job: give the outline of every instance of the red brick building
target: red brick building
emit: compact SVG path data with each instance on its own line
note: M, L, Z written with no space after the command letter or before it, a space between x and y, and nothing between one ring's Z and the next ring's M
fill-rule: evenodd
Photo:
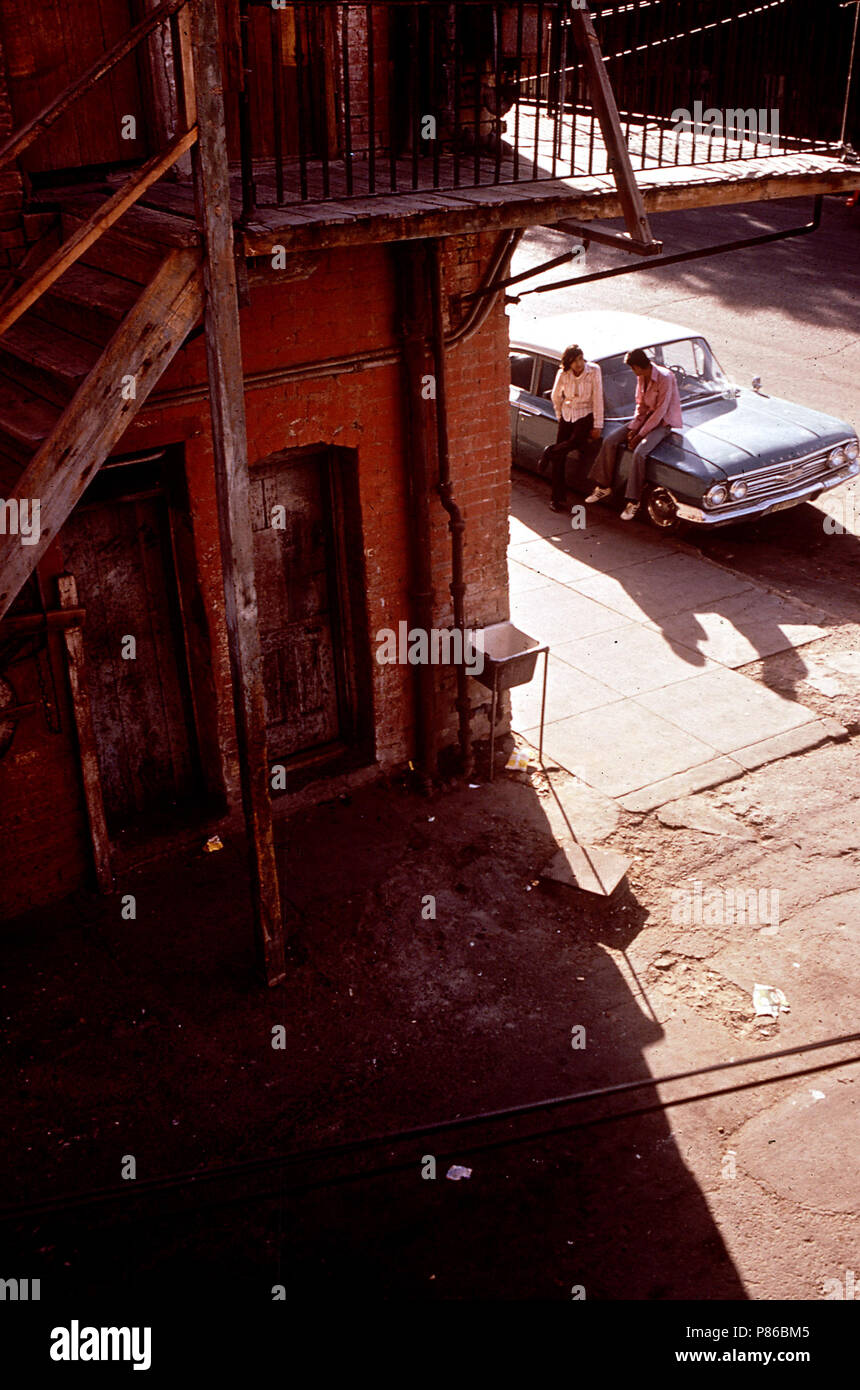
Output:
M325 246L312 236L280 253L246 258L240 315L250 491L270 762L285 769L286 801L306 784L324 795L332 775L384 773L418 761L416 668L376 662L376 632L415 617L414 503L408 498L416 448L435 468L433 361L428 349L430 258L424 243L376 242L372 225L350 246ZM75 576L84 672L112 870L117 871L183 831L195 836L241 806L204 339L193 328L18 591L1 628L4 704L15 716L0 722L0 909L5 917L91 883L93 848L57 585L61 574ZM9 498L24 469L167 254L194 249L202 239L195 218L155 211L163 186L175 210L191 182L157 185L83 254L0 339L0 442L4 498ZM41 262L99 204L122 166L158 150L139 51L116 68L5 173L2 241L5 264ZM505 318L498 294L484 304L474 333L449 352L449 446L456 463L456 502L466 514L465 567L471 627L507 616L505 556L509 471ZM23 125L56 92L55 72L72 80L98 52L89 29L98 19L118 38L136 17L123 0L101 0L87 25L65 5L44 16L36 37L11 2L0 6L6 77L2 98L3 133ZM452 314L451 300L476 289L510 243L509 234L490 231L448 237L439 251L449 336L473 318L469 302ZM442 629L453 624L449 519L437 495L425 499L432 622ZM457 738L456 683L451 670L433 669L432 759ZM366 76L359 61L352 75L356 138L367 137ZM376 14L377 63L386 74L387 15ZM136 138L123 145L124 115L137 113ZM303 7L309 45L321 18ZM254 100L264 103L271 72L261 74ZM231 32L229 5L220 13L222 40ZM366 53L366 37L355 31L355 54ZM385 124L374 133L381 150L389 142ZM234 109L230 153L239 153Z
M422 628L478 628L508 617L506 553L510 462L504 281L518 231L532 224L625 215L630 249L649 249L650 233L610 96L600 94L588 12L566 0L505 4L313 4L240 0L48 0L32 13L0 0L0 255L5 279L0 314L0 916L9 917L97 881L108 892L121 870L181 837L199 840L244 806L256 851L258 919L277 916L269 801L279 814L331 790L332 778L364 778L411 766L430 779L449 748L468 766L470 741L488 734L487 693L455 668L378 663L377 634L404 621ZM733 180L731 197L783 196L792 178L810 191L851 185L833 159ZM654 208L703 199L691 178L648 193ZM27 505L39 504L39 535L26 535Z

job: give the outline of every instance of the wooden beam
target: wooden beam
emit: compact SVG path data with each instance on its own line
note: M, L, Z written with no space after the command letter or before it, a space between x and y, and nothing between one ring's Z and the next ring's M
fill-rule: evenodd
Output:
M582 55L594 111L599 123L607 155L608 166L615 180L627 230L633 242L643 254L653 254L660 244L655 245L641 193L638 187L626 142L623 135L614 94L590 15L587 9L574 8L571 15L575 39Z
M499 230L552 225L567 218L607 220L624 216L619 194L607 175L570 180L542 181L529 187L540 190L529 197L521 187L514 199L505 197L510 189L495 189L495 199L468 197L473 189L434 193L434 210L426 210L427 194L400 194L390 199L355 199L332 206L297 204L256 210L254 221L238 232L246 257L270 257L275 246L283 246L288 253ZM799 156L792 171L780 168L774 156L757 162L746 160L712 168L648 170L642 177L641 190L647 212L654 213L846 192L860 187L860 166L818 162L814 156Z
M175 38L170 15L141 43L138 55L138 71L144 87L151 126L150 148L161 148L170 142L180 129L188 129L195 124L194 120L185 120L175 57ZM171 177L189 179L191 175L190 154L181 155L171 171ZM135 0L134 13L146 14L160 7L160 0ZM185 13L184 7L175 18L178 23Z
M139 41L186 4L188 0L165 0L139 23L58 96L0 146L0 168L12 161L69 109L77 99L88 91L136 46Z
M176 32L179 55L179 64L182 76L181 89L179 95L181 109L183 114L185 127L189 129L197 125L197 108L194 69L191 41L191 22L188 9L184 8L177 16L176 25Z
M258 958L267 983L274 986L285 978L282 912L273 834L262 659L259 635L249 488L245 411L236 278L217 20L214 0L193 0L191 13L199 137L193 159L198 210L205 237L206 343L222 569L240 775L247 832Z
M82 624L85 618L85 609L65 606L62 610L53 610L42 613L15 615L7 615L3 620L2 634L9 632L21 632L44 631L48 629L59 629ZM6 711L4 706L4 716Z
M110 844L105 815L97 750L86 676L86 660L82 629L78 624L64 629L63 636L67 657L67 666L79 749L83 787L97 880L100 891L106 894L113 891L114 881L111 863ZM60 609L77 610L78 600L76 581L72 574L63 574L56 579Z
M14 497L40 503L39 537L35 544L24 546L17 535L0 535L0 613L2 617L107 456L112 450L201 315L204 302L200 250L177 250L168 255L123 322L18 481Z
M155 156L134 173L110 199L96 210L33 274L19 289L8 298L0 311L0 336L8 330L42 295L57 280L85 253L88 248L134 204L151 184L157 181L174 162L195 143L197 132L195 127L175 139L166 150Z

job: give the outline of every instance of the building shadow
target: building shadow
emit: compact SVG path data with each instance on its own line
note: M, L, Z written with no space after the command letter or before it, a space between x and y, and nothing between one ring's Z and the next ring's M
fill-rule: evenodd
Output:
M648 909L623 883L608 900L542 882L539 874L557 848L538 790L528 782L503 779L419 798L397 783L346 794L278 827L280 868L291 919L288 979L283 989L265 990L254 982L242 845L231 840L222 854L151 866L122 887L138 897L137 927L121 921L115 904L86 897L18 923L6 937L6 1009L15 1038L15 1075L1 1147L14 1178L6 1198L16 1206L105 1186L121 1192L111 1204L5 1224L7 1256L43 1283L43 1302L66 1308L76 1299L215 1291L266 1299L281 1284L288 1299L568 1300L576 1287L599 1300L736 1299L745 1291L696 1178L681 1154L646 1055L664 1032L624 953L648 919ZM613 1085L621 1080L644 1083L629 1095L320 1158L320 1147ZM288 1151L311 1155L295 1167L241 1172L215 1185L170 1187L150 1196L120 1181L121 1159L135 1155L138 1180L275 1157ZM471 1168L471 1177L456 1182L445 1177L451 1162ZM428 1156L436 1161L436 1178L422 1177Z
M853 589L834 586L834 572L830 562L838 556L839 573L846 573L860 564L860 538L850 533L828 534L823 529L825 514L812 505L803 504L789 511L749 523L707 531L703 528L687 530L679 537L684 550L694 547L703 557L748 578L763 599L760 605L741 606L731 594L667 613L664 597L655 604L642 580L639 563L618 565L608 545L605 559L582 540L586 533L565 530L543 537L549 544L593 567L594 575L609 574L628 592L649 622L657 626L673 651L692 666L704 666L708 634L699 616L705 612L724 616L753 649L744 664L779 654L780 660L776 677L764 666L759 680L782 696L799 702L799 688L809 673L802 649L786 645L784 627L787 622L815 624L835 632L846 622L856 622L860 606ZM630 526L622 522L604 505L595 524L608 535L632 536L651 545L640 562L659 561L675 549L675 537L662 537L644 522ZM535 496L542 500L539 479L513 490L511 513L527 525L533 524ZM800 573L786 561L793 552L814 558L817 574L810 583L807 569ZM774 590L784 599L802 606L792 615L777 611Z

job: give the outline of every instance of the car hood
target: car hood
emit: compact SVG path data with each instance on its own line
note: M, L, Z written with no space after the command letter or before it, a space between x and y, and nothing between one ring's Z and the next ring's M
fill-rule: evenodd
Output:
M742 389L737 398L684 406L684 451L688 456L723 471L728 476L739 476L769 465L792 461L833 446L856 432L844 421L787 401Z

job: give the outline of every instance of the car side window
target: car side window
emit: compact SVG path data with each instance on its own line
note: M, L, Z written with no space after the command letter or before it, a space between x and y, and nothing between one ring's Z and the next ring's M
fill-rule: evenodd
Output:
M636 379L634 373L624 363L624 353L602 360L601 364L605 411L607 419L620 419L632 417L635 411L635 393Z
M539 371L536 394L548 400L560 365L557 361L541 358L539 362Z
M511 386L529 391L531 386L534 359L532 355L515 352L511 352L509 356L510 364Z

